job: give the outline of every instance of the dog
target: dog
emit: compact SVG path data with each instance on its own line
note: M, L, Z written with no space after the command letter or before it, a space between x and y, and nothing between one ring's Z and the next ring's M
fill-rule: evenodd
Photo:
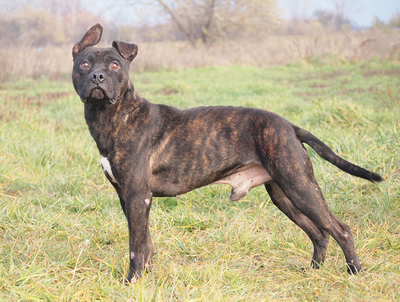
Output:
M303 143L312 147L318 155L347 173L374 182L383 181L381 176L353 164L341 158L315 136L274 113L260 109L241 107L201 107L184 110L161 104L153 104L138 95L129 77L129 66L138 53L138 46L115 40L109 48L93 47L101 40L103 28L97 23L74 46L72 52L74 64L72 74L73 86L84 104L84 114L89 130L97 145L105 175L116 191L128 223L129 233L129 253L130 263L127 281L139 279L144 270L151 265L151 260L155 250L149 233L149 215L153 197L173 197L210 184L229 184L232 188L230 199L234 201L241 199L254 187L264 185L273 203L308 235L312 242L314 250L311 263L312 267L318 268L324 263L330 236L338 242L344 253L349 274L357 274L361 269L353 238L349 226L341 222L329 209L314 175L311 162Z

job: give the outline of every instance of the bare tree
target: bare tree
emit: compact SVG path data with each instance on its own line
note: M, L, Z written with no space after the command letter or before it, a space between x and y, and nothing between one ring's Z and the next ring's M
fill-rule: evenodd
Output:
M255 31L259 32L267 29L277 22L278 16L276 5L276 0L171 0L144 0L141 4L152 5L157 12L163 15L173 23L177 28L194 47L200 41L206 45L212 44L215 40L224 36L233 36L245 33L251 31Z
M330 27L338 29L336 30L341 30L347 27L351 27L351 17L355 14L361 10L361 6L358 4L358 0L354 0L350 1L346 0L331 0L332 6L333 4L333 9L329 10L318 10L313 13L314 16L325 28Z
M389 26L393 28L400 28L400 11L396 10L397 11L393 13L391 18L390 19L388 23Z
M351 22L351 17L355 14L361 10L361 6L359 4L358 0L354 0L350 1L346 0L331 0L334 5L334 22L336 29L341 30L345 25L350 26Z
M328 26L333 26L334 22L334 13L322 10L316 10L313 15L323 26L325 28L330 27Z

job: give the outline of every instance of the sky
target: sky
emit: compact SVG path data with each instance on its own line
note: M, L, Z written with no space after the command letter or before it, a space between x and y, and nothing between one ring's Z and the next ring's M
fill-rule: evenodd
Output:
M386 24L394 13L400 13L400 0L276 0L279 7L282 13L282 18L289 19L295 16L301 19L306 19L312 16L315 10L334 11L335 3L339 3L345 5L345 17L351 20L355 26L362 27L367 27L371 25L375 17L377 17ZM115 9L109 11L114 19L116 11L118 6L114 4L110 4L110 0L99 0L95 1L91 0L79 0L83 3L89 6L93 6L93 3L98 3L99 11L103 12L109 10L110 6ZM133 11L125 9L124 11L118 11L118 16L128 16L128 20L132 20ZM18 3L14 0L0 0L0 8L8 3ZM125 18L121 18L120 23L124 23ZM140 3L140 1L134 0L132 2Z
M293 15L301 19L306 19L312 16L315 10L334 11L336 2L345 6L345 17L351 20L353 26L362 27L368 27L372 25L373 20L377 17L386 24L395 12L400 13L400 0L276 0L284 19L291 19ZM119 16L127 15L132 16L132 11L119 12ZM147 16L146 18L147 22L149 19Z
M282 10L284 18L290 18L294 15L300 18L306 18L312 16L313 12L320 9L328 11L333 11L336 3L345 3L346 8L345 13L345 17L353 21L356 26L370 26L375 17L378 17L381 21L388 22L393 13L400 12L400 0L277 0L278 6Z

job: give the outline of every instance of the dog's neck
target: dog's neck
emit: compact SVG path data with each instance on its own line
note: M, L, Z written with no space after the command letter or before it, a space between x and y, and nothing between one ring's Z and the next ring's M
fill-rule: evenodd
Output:
M141 99L135 90L133 84L130 82L126 91L114 104L106 100L102 101L87 101L84 106L84 116L90 132L96 143L101 155L107 156L109 150L109 146L113 144L113 134L121 122L123 122L125 116L129 113L133 112L141 104Z

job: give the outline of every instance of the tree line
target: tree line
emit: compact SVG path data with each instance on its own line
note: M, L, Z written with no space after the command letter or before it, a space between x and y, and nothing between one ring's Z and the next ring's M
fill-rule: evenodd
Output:
M199 44L211 45L220 39L233 39L248 36L264 35L272 32L282 34L294 34L299 33L300 24L316 24L326 30L344 30L353 28L351 20L346 16L342 2L338 2L334 11L317 10L309 20L300 20L295 18L286 22L282 19L275 0L144 0L140 1L124 0L113 3L113 8L136 7L139 14L124 17L125 22L121 22L117 10L111 21L104 12L110 10L105 3L96 10L91 9L91 3L85 3L86 0L15 0L2 2L0 17L0 42L5 46L27 45L37 47L49 45L59 45L70 44L79 39L83 32L95 23L100 22L107 28L103 40L107 41L116 37L121 40L149 41L172 40L185 40L195 47ZM400 14L398 11L387 24L377 19L373 22L373 28L400 28Z

